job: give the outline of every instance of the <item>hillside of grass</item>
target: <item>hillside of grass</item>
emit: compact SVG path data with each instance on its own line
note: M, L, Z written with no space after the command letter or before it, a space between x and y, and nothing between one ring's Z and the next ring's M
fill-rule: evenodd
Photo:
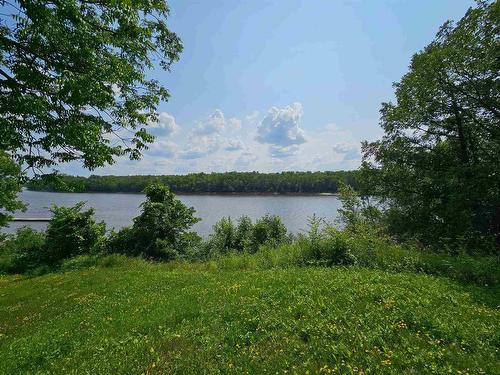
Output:
M190 373L374 373L498 373L500 334L497 326L500 320L498 287L485 287L463 284L446 278L408 273L395 273L352 267L311 267L259 270L232 269L217 262L152 264L136 259L114 256L92 268L44 275L39 277L0 276L0 373L111 373L115 374Z

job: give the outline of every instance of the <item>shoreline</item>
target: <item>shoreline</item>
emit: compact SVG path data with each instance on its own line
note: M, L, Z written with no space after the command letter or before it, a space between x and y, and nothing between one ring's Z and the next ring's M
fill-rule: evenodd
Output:
M318 193L296 192L228 192L175 192L174 190L174 194L181 196L195 195L232 196L291 196L337 196L339 193L323 192ZM118 191L114 192L108 191L88 191L78 192L56 191L34 190L30 189L26 189L22 191L37 192L53 193L74 194L145 194L141 192L124 192Z

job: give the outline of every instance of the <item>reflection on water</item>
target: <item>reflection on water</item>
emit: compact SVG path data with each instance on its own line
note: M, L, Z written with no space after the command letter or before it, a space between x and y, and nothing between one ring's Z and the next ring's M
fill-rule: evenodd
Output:
M194 207L196 211L196 215L203 219L193 227L201 235L206 237L217 220L224 216L235 218L245 215L255 219L267 214L279 215L290 231L297 233L307 228L307 218L314 214L331 221L337 216L337 209L341 207L339 200L334 196L249 196L227 195L179 195L179 197L186 205ZM59 193L24 191L19 195L23 201L29 204L27 211L16 213L15 217L49 217L50 213L48 208L53 204L69 206L81 201L87 201L87 207L94 207L96 219L105 221L108 228L120 228L131 224L133 217L137 216L140 210L140 205L144 199L144 194L98 193ZM27 223L11 223L10 227L2 230L10 232ZM30 226L36 229L44 229L47 223L29 223Z

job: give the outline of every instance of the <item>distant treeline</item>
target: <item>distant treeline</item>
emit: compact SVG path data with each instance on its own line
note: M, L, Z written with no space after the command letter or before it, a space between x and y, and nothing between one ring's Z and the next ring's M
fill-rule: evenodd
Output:
M357 189L357 171L337 171L333 172L293 172L271 173L248 172L200 173L184 175L163 175L159 176L149 175L125 176L94 176L86 177L62 175L55 178L43 178L30 181L27 186L29 190L46 191L99 192L142 192L149 184L159 182L169 186L174 193L284 193L337 193L339 182L343 182Z

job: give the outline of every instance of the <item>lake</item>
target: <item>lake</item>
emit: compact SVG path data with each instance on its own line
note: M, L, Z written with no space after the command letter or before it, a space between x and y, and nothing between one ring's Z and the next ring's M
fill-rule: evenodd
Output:
M202 220L193 227L201 236L207 237L215 223L223 216L229 216L235 219L245 214L254 220L267 214L277 215L281 217L288 230L296 234L308 228L308 218L314 214L331 221L337 217L337 210L342 205L336 196L250 195L178 195L179 199L187 205L195 208L196 214ZM20 198L29 205L27 211L16 213L14 217L50 217L49 207L53 204L69 206L81 201L87 201L86 207L93 207L98 221L104 221L108 227L117 229L131 224L133 218L139 214L140 205L145 199L144 194L106 193L61 193L29 191L25 190L20 194ZM11 232L24 225L28 225L36 229L42 229L46 228L46 223L23 223L17 222L11 224L9 228L2 229L2 231Z

